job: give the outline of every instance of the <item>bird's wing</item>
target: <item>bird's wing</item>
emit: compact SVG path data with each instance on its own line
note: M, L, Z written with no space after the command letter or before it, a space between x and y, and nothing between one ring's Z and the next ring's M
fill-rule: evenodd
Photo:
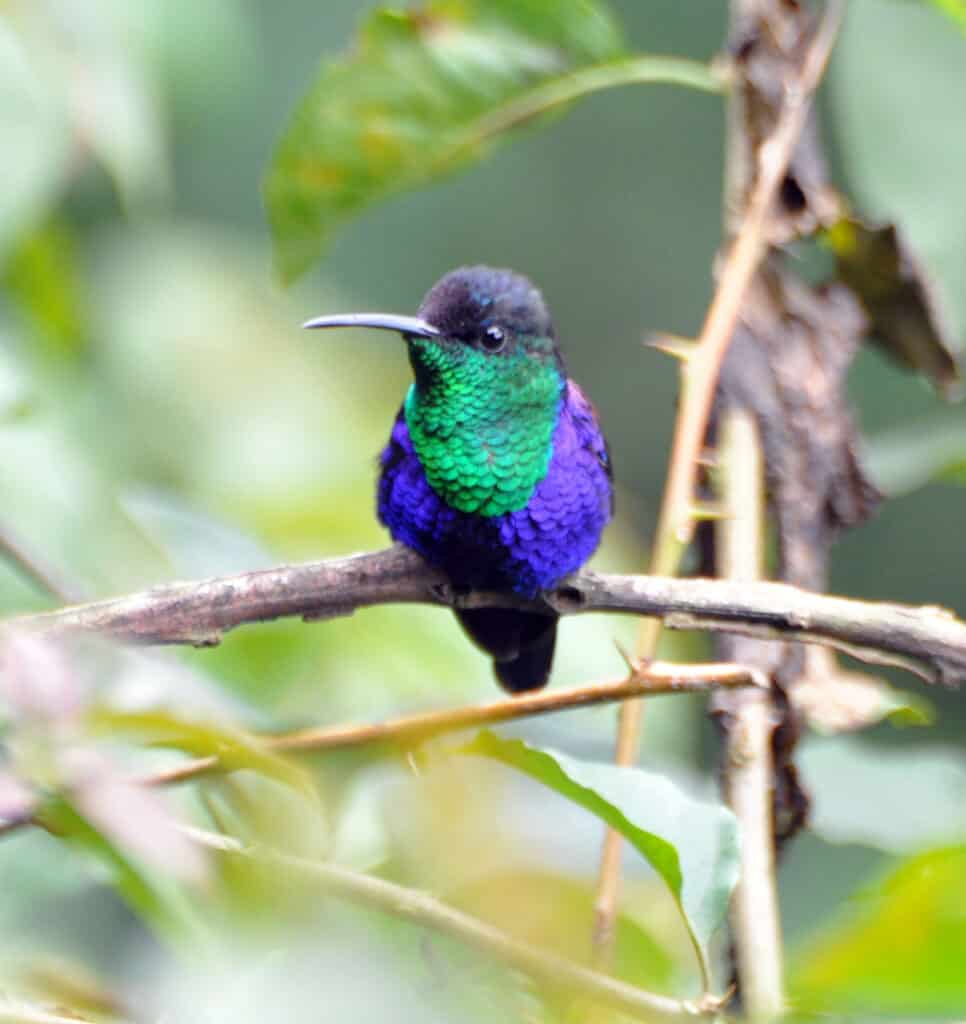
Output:
M609 479L613 480L613 473L609 446L600 427L595 408L576 383L568 378L567 385L566 402L570 410L571 416L579 435L581 446L593 453L606 472Z

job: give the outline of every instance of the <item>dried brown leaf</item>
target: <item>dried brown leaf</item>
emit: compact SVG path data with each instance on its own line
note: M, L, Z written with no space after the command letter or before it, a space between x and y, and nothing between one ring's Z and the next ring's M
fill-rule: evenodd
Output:
M961 383L957 350L953 343L933 282L895 224L870 225L851 217L841 217L825 237L836 256L838 277L855 293L867 313L874 339L901 365L926 374L945 398L955 398L959 392Z

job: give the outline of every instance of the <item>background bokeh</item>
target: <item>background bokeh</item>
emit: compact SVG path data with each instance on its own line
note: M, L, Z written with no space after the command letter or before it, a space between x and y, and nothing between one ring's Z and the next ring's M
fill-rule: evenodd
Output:
M409 377L402 346L368 334L306 336L297 327L309 315L361 308L413 312L425 290L447 269L474 261L511 266L530 275L547 295L570 369L599 407L617 467L619 517L596 564L631 571L642 567L660 498L675 408L676 368L641 342L650 330L696 333L711 293L710 267L720 238L722 107L720 98L679 88L645 86L592 96L550 126L523 136L465 174L374 208L343 231L320 266L287 292L274 282L259 182L293 105L314 78L320 57L344 50L368 3L246 0L27 0L0 5L0 138L5 138L0 225L0 520L91 594L379 546L386 540L372 513L375 462ZM909 2L853 0L821 101L825 134L838 181L864 215L900 222L935 278L958 338L966 324L966 133L960 129L966 84L966 42L937 13ZM186 704L229 706L247 720L280 726L364 718L494 696L488 669L444 612L384 607L318 626L296 622L239 631L216 650L173 654L166 676L121 680ZM946 604L966 614L965 491L953 482L927 482L931 468L966 462L966 413L942 407L927 386L870 351L860 356L849 383L876 473L899 494L834 549L832 589L854 596ZM932 729L902 732L886 724L861 741L813 741L804 763L825 826L797 843L782 871L791 940L824 918L891 855L823 802L823 786L837 787L854 751L900 751L914 765L963 740L962 695L933 694L939 715ZM0 847L0 859L26 886L0 923L7 941L32 930L105 963L116 949L119 916L46 857L38 837L38 861L24 869L12 845ZM525 787L503 788L497 806L521 863L554 863L584 881L593 873L600 831L583 816ZM710 0L614 0L633 49L710 58L723 37L727 4ZM699 703L683 699L649 709L644 756L709 791L715 749ZM564 625L556 685L621 673L615 639L630 641L633 623L598 616ZM615 714L605 708L520 727L526 736L603 760L611 747ZM854 793L893 820L922 792L907 772ZM0 611L44 607L44 598L0 563ZM483 782L477 818L453 825L478 873L487 786ZM385 780L351 790L365 809ZM362 844L386 825L359 826ZM66 892L74 912L54 914Z

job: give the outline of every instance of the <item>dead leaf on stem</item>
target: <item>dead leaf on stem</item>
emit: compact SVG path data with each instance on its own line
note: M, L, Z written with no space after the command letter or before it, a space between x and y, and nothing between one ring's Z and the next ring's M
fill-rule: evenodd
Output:
M870 225L852 217L843 217L825 234L826 241L836 255L838 277L855 293L868 315L873 339L899 364L927 375L944 398L951 399L958 396L961 386L958 358L934 284L899 229L894 224Z

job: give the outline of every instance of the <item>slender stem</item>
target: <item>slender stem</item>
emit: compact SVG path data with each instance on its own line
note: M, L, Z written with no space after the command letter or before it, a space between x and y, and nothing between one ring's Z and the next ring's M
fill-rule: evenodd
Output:
M728 252L719 282L693 353L682 364L682 396L673 439L669 470L656 532L651 567L653 575L676 573L680 557L692 536L695 523L693 512L696 476L720 367L740 313L741 305L768 246L767 223L797 141L804 126L814 91L823 75L844 11L844 0L829 0L823 19L805 57L798 80L788 87L774 132L757 153L757 179L736 239ZM613 939L619 893L621 838L611 830L604 840L598 888L594 941L599 958L606 958ZM640 701L630 702L621 710L616 755L618 764L631 764L637 757L642 709ZM642 661L655 657L661 624L646 623L642 625L637 652Z
M83 1018L71 1012L69 1016L60 1015L33 1008L8 1006L0 1008L0 1024L87 1024L87 1018Z
M654 663L646 668L635 669L628 677L616 681L588 684L568 689L523 695L481 705L404 716L384 723L354 724L309 729L264 739L265 746L272 751L284 753L342 750L377 744L392 745L406 751L437 736L457 731L567 710L573 708L624 700L633 695L707 692L713 689L765 685L765 677L760 673L729 664L679 665ZM162 785L182 782L225 769L216 756L194 759L168 770L150 775L142 781L150 785Z
M447 935L541 981L641 1020L670 1022L687 1019L715 1017L724 1001L711 996L695 1002L675 999L643 990L518 940L482 921L444 904L428 894L335 865L265 849L244 847L226 836L211 836L211 845L225 854L257 861L273 870L298 875L338 897L376 909ZM192 834L199 840L204 835L195 830Z
M775 857L772 735L776 726L769 690L759 689L744 696L735 695L729 703L723 771L726 800L738 818L741 840L741 874L732 905L732 924L741 995L749 1017L755 1021L770 1021L783 1012L782 949ZM723 418L721 444L723 476L721 496L730 514L716 525L720 576L737 581L759 580L764 570L765 507L763 458L757 428L752 416L743 410L729 409Z
M37 587L55 600L66 603L82 599L83 595L80 588L69 582L37 553L31 550L24 540L16 535L7 527L0 527L0 558L9 562L27 579L33 582Z

